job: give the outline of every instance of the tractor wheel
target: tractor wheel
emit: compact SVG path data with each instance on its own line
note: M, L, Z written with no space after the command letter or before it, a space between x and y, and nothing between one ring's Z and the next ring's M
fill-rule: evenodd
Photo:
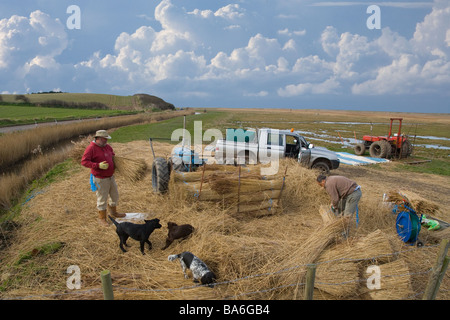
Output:
M410 156L412 154L412 150L413 148L411 142L409 140L405 140L402 144L400 151L401 153L401 157L404 158Z
M388 141L384 140L379 142L383 145L385 145L381 147L384 148L385 152L385 156L382 158L387 158L391 157L392 150L392 146L391 145Z
M361 156L365 154L366 148L364 143L359 143L355 145L354 150L355 154L359 156Z
M385 153L384 149L385 149L382 145L381 141L376 141L372 143L369 149L370 156L376 158L381 158L383 157ZM384 154L383 152L384 150Z
M154 192L159 193L165 193L168 191L168 187L170 176L169 164L164 158L158 157L153 161L152 170L152 187Z

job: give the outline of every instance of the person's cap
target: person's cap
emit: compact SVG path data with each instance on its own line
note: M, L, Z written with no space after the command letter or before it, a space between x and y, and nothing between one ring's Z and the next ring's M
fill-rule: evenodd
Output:
M106 130L98 130L97 132L96 130L95 138L100 137L108 139L112 139L111 138L107 132Z

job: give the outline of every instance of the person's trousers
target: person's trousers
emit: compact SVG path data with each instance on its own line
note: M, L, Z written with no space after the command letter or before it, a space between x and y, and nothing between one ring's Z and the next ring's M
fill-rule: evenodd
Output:
M342 199L340 211L344 217L345 216L351 217L356 212L358 204L362 195L361 189L359 188L343 199Z
M99 211L107 209L108 199L108 195L110 198L109 205L113 207L117 206L119 198L119 195L117 185L114 176L102 179L100 178L94 177L94 181L97 186L96 197L97 195L97 208Z

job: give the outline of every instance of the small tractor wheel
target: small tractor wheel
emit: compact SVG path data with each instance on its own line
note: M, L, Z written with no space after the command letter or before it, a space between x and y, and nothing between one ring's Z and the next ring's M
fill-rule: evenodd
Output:
M355 145L354 150L355 154L359 156L361 156L365 154L366 148L364 143L359 143Z
M170 176L169 164L164 158L158 157L153 161L152 170L152 187L154 192L159 193L165 193L168 191L168 187Z

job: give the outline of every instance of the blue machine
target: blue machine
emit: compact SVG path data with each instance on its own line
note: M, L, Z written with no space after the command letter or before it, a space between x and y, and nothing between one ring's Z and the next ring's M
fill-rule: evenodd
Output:
M205 160L200 158L199 155L189 148L183 147L178 147L173 150L171 158L174 170L187 172L188 171L195 171L196 168L204 164Z
M417 239L421 229L421 224L422 214L419 219L419 217L416 212L412 208L405 204L399 205L395 205L393 209L393 213L397 214L396 223L396 229L398 234L402 241L408 244L421 246L423 244Z

